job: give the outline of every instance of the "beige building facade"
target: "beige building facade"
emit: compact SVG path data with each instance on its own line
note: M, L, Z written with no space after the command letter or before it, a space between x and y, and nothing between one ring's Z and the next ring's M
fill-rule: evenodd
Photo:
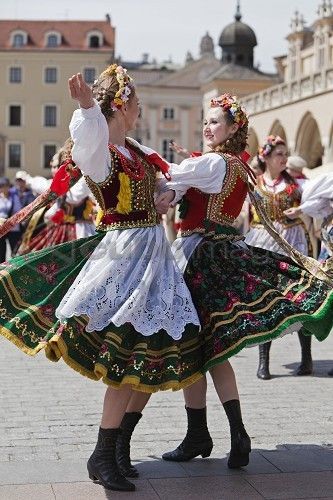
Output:
M171 138L190 150L202 150L202 121L210 99L226 91L243 96L265 89L278 81L278 76L261 72L254 66L254 48L257 43L253 30L242 21L238 2L234 21L223 28L216 47L208 32L201 39L197 59L187 52L185 64L180 67L169 61L162 63L150 62L146 53L141 61L130 64L115 57L115 30L108 15L104 21L0 21L0 83L2 91L0 97L0 175L5 175L12 180L18 170L26 170L33 175L49 176L49 162L57 148L61 146L68 136L68 123L77 104L69 98L67 86L68 77L77 72L82 72L87 83L92 83L98 74L111 62L117 61L127 67L135 82L143 111L136 127L131 136L159 152L170 161L179 161L178 157L168 148ZM220 50L220 58L214 53Z
M16 171L24 169L33 175L49 176L49 162L55 152L63 143L68 136L68 125L76 103L70 99L67 84L68 78L77 72L81 72L88 83L92 83L96 77L114 57L115 30L108 15L104 21L0 21L0 152L0 175L5 175L11 179L15 177Z
M258 146L268 134L277 134L285 139L291 153L302 156L308 163L310 169L326 164L333 170L333 133L333 13L332 2L324 0L320 2L317 13L317 17L311 26L306 26L302 17L297 11L291 22L291 31L287 37L289 47L286 55L276 58L277 66L282 82L262 91L254 93L243 98L243 103L250 115L249 152L254 155Z
M133 135L137 139L163 154L169 161L178 161L179 157L169 150L169 142L172 138L177 142L191 151L203 149L202 130L203 119L208 107L210 99L226 92L243 96L266 88L277 82L279 78L277 74L267 74L260 71L254 66L254 48L257 44L255 33L249 26L241 21L240 7L238 1L234 21L223 28L216 48L213 40L207 32L200 41L198 58L194 58L191 54L187 52L185 65L181 68L173 71L157 71L148 75L143 66L137 70L131 71L137 86L142 108L142 116ZM220 57L216 57L216 50L220 50Z

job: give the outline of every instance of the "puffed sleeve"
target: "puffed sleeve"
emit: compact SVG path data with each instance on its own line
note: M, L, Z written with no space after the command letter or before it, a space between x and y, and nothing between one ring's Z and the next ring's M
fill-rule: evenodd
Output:
M215 153L209 153L198 157L184 159L179 165L172 164L170 169L171 181L167 182L166 184L168 188L175 191L175 197L172 203L177 203L190 187L196 188L207 194L219 193L221 190L226 171L226 164L224 159L219 155Z
M75 204L73 205L78 204L86 198L92 196L92 194L85 181L83 177L81 177L77 183L70 189L66 196L66 200L68 203Z
M109 129L105 118L96 100L93 107L86 109L81 108L74 111L69 127L72 139L74 143L72 150L72 158L84 174L89 176L96 182L101 182L106 178L110 170L111 162L108 148L109 136Z
M302 198L300 207L303 212L312 217L325 217L332 212L333 194L333 174L321 174L305 183L303 187Z

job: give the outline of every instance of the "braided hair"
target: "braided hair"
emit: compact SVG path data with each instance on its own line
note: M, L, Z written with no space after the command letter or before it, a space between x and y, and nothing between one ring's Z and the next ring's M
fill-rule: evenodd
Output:
M242 153L245 149L247 145L248 129L248 125L247 123L238 128L234 135L230 138L223 144L216 147L214 151L226 153L238 154ZM228 113L224 112L225 119L228 125L232 125L234 122L232 118Z
M97 101L100 107L103 114L108 122L113 118L115 111L113 104L117 94L121 89L119 81L117 78L117 71L119 67L117 64L112 64L105 69L99 76L92 86L93 96ZM132 91L127 98L131 99L134 96L134 85L129 83L128 83L128 87L130 87ZM131 78L127 77L130 82Z
M218 145L215 149L215 151L220 152L236 154L242 153L245 149L247 145L248 129L248 117L246 112L239 102L236 96L232 96L231 94L225 93L216 98L211 99L210 106L212 108L218 107L222 109L225 120L228 126L235 124L238 124L238 129L225 143Z

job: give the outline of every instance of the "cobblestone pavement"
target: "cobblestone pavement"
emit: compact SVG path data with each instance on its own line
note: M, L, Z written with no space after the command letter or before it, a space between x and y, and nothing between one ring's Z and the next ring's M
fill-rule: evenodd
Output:
M250 464L246 469L231 472L226 466L226 454L229 450L228 425L211 383L209 383L208 406L209 427L214 441L213 453L209 459L197 459L185 464L166 463L160 460L161 454L177 445L184 435L186 422L182 394L169 392L153 395L134 434L132 454L141 472L135 493L105 492L101 487L88 482L86 471L86 460L94 446L98 429L105 385L88 380L74 372L62 362L50 363L41 352L36 358L29 358L4 339L0 338L0 451L0 500L89 500L113 498L180 500L185 499L273 499L320 498L333 499L333 424L332 398L333 377L327 376L327 371L333 367L333 336L323 343L313 342L315 375L310 377L296 377L291 374L299 362L300 351L297 336L288 336L273 343L271 351L271 371L274 376L271 381L259 381L255 375L258 354L256 348L244 350L232 360L238 378L244 421L251 437L253 450Z

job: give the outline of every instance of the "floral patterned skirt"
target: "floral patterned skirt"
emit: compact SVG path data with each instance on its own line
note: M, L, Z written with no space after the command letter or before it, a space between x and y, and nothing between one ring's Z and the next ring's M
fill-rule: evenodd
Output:
M124 384L131 384L134 389L147 392L170 389L176 390L184 388L202 377L201 371L203 358L202 339L197 327L188 323L180 341L175 341L163 330L148 336L140 335L129 322L117 327L111 323L101 331L88 333L85 328L89 319L85 316L74 316L61 324L55 315L55 310L96 247L105 235L101 234L93 236L13 258L7 263L0 264L0 333L27 354L34 355L43 349L50 360L57 361L62 358L68 365L80 373L94 380L102 379L106 383L117 388Z
M21 246L16 254L20 255L41 250L42 249L60 244L77 239L76 235L76 231L75 224L46 224L30 241L25 247Z
M315 335L318 340L325 340L333 326L333 289L328 284L315 278L287 257L254 247L241 247L219 240L203 239L197 246L189 259L184 276L189 288L203 328L204 358L203 368L204 372L229 358L245 347L268 341L287 333L298 331L303 326L302 333Z

